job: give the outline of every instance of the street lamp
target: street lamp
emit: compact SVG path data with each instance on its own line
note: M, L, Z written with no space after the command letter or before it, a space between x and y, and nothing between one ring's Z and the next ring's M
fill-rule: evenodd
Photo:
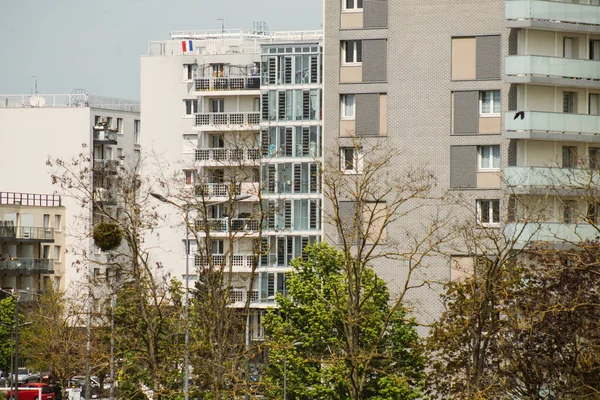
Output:
M18 376L19 354L18 346L19 344L19 303L20 297L11 292L5 290L0 288L0 291L12 297L15 301L15 364L13 372L13 383L15 384L14 399L18 400Z
M189 211L190 205L186 204L182 206L157 193L150 193L151 196L164 203L170 204L179 209L183 208L185 212L186 238L185 243L185 285L184 324L185 336L184 359L184 400L189 400ZM251 195L247 194L245 195L238 195L231 199L233 201L240 201L251 197ZM210 203L212 205L229 202L229 198L224 200Z

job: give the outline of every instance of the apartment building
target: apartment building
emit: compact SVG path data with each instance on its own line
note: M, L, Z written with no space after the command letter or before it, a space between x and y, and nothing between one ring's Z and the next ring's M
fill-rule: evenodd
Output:
M12 290L17 290L26 298L45 289L50 285L64 290L65 261L65 238L66 214L60 195L5 192L0 192L0 288L7 291Z
M139 104L128 100L89 95L81 90L68 94L0 95L0 146L5 150L0 160L0 168L4 171L2 189L8 193L9 203L13 208L21 202L20 207L31 206L32 210L11 210L4 214L4 220L11 221L18 231L20 226L37 227L53 230L55 238L54 251L41 244L38 250L26 244L17 245L17 257L47 258L54 260L55 272L60 271L55 277L55 284L62 289L70 290L72 284L91 275L105 276L104 267L94 263L79 265L77 261L83 252L101 261L103 256L102 252L94 246L89 234L93 223L94 208L100 205L118 208L114 193L114 178L119 167L134 166L139 158L140 129ZM84 205L74 197L61 193L60 187L51 183L52 168L46 165L47 159L62 159L67 164L81 155L89 159L90 180L93 199ZM57 207L61 212L45 211L45 207Z
M207 216L194 215L199 238L206 236L206 224L210 225L210 242L190 240L190 253L187 263L190 281L196 280L195 271L210 264L223 265L232 270L231 299L232 307L242 307L249 295L254 309L262 309L274 304L275 293L285 291L284 272L289 271L289 263L310 240L320 240L320 191L317 179L317 162L321 154L321 72L322 32L277 32L229 30L172 32L170 40L149 43L149 56L142 57L141 86L142 117L144 121L144 158L153 157L166 173L175 175L172 187L181 185L207 206ZM177 203L161 204L161 210L169 216L164 226L157 230L156 257L178 277L186 279L186 231L175 208ZM248 282L259 248L263 253L258 262L254 284L250 288ZM260 312L252 319L252 336L260 337ZM257 212L259 200L263 202L262 215Z

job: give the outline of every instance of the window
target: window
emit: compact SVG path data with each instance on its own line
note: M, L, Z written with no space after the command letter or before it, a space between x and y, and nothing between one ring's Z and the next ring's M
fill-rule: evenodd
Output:
M577 93L575 92L563 92L563 112L566 113L577 113Z
M565 168L575 168L577 165L577 147L575 146L563 146L562 149L562 167Z
M191 116L198 112L198 101L194 99L195 100L184 100L185 106L185 115L187 116Z
M598 224L599 220L600 203L590 203L589 205L588 203L587 216L586 215L588 224L589 223Z
M484 200L477 200L476 204L477 212L477 223L484 226L488 225L499 224L500 222L500 200L496 199L486 199Z
M358 174L362 173L363 155L363 151L362 147L346 147L340 149L340 167L342 172L350 174Z
M600 170L600 147L590 147L589 150L589 166L590 170Z
M185 180L185 184L188 185L192 185L193 183L193 170L184 170Z
M55 215L54 218L54 229L57 231L61 231L61 215Z
M343 4L343 10L348 11L359 11L363 9L363 0L342 0Z
M217 113L223 113L224 111L224 99L210 99L210 112Z
M139 144L140 142L140 120L134 120L134 144Z
M124 164L124 157L125 159L124 153L122 148L117 148L117 159L119 160L119 164L122 165Z
M576 202L571 200L567 200L563 202L563 223L568 224L575 223L576 221L576 212L575 214L576 206Z
M478 169L500 169L500 145L492 145L490 146L478 146Z
M44 214L43 217L43 226L46 230L47 229L50 227L50 215L48 214Z
M61 260L61 246L55 246L54 249L54 258L56 262L60 262Z
M188 81L193 80L194 76L193 76L196 69L196 64L184 64L183 67L184 70L183 75L183 79L184 81Z
M117 118L117 126L116 128L118 132L116 133L120 134L123 134L123 118Z
M50 255L50 245L44 245L42 249L43 250L42 254L42 258L45 259L49 259Z
M357 64L362 63L362 41L358 40L352 41L342 41L342 64Z
M342 119L355 119L355 94L347 94L341 96L342 112Z
M108 128L112 128L113 126L113 118L111 117L107 117L106 120L106 125Z
M101 121L101 116L97 115L95 115L94 118L94 126L99 126Z
M480 115L499 115L501 111L501 104L500 91L480 91L479 106Z

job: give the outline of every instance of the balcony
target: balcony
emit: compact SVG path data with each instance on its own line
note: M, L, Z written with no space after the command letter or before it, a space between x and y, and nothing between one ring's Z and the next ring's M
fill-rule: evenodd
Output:
M209 92L206 94L215 95L237 95L239 92L254 91L258 94L260 90L260 76L242 76L238 77L201 77L195 79L195 90L199 92ZM215 92L224 92L222 93L213 93ZM250 94L248 93L240 93L243 94Z
M243 182L235 185L228 183L210 183L200 184L195 187L195 195L197 196L209 198L215 197L222 198L227 198L239 195L257 195L259 182Z
M33 259L19 258L21 259L9 260L0 260L0 272L11 272L27 274L50 274L54 273L54 260L50 259Z
M566 58L542 56L522 55L520 56L507 56L505 63L506 82L513 83L528 83L552 85L562 85L595 88L600 88L600 62L593 60L572 59Z
M94 201L99 204L104 205L117 205L117 196L115 191L102 188L96 188L94 192Z
M0 225L0 240L7 242L54 242L54 228L44 227L12 226ZM1 222L9 222L7 221L0 221Z
M565 195L571 194L576 195L578 191L600 184L600 176L596 173L591 174L589 170L580 169L549 167L507 167L503 169L504 179L507 187L511 187L516 192L520 193L543 194L560 192L560 194Z
M229 266L231 266L233 272L244 272L248 273L252 272L253 265L256 263L255 254L215 254L211 255L212 261L212 266L211 262L207 256L203 254L196 254L194 262L196 267L209 268L216 268L224 266L228 270Z
M199 113L195 114L195 126L203 129L200 130L258 130L260 122L260 112L229 112L227 113Z
M261 158L261 151L257 148L204 148L202 149L195 149L194 160L202 166L216 166L234 164L238 164L249 160L251 165L256 164Z
M118 168L120 164L120 160L99 159L95 159L93 162L94 172L106 173L115 174L118 172Z
M577 243L584 240L592 240L600 236L600 232L590 224L566 224L555 222L543 222L539 223L511 223L506 225L505 229L505 233L507 237L521 244L520 248L530 242L542 241L549 242L556 242Z
M505 0L505 10L506 26L510 28L536 28L588 33L596 33L600 32L600 6L585 4L576 4L569 2L550 0Z
M208 229L212 234L219 233L250 233L259 231L260 227L260 221L258 220L247 218L231 218L231 226L229 224L228 218L223 218L217 219L196 220L196 229L201 233Z
M93 139L95 144L117 144L117 131L111 131L105 128L99 129L94 128L93 135Z
M523 120L519 117L515 118L516 111L507 111L505 115L503 137L509 139L525 139L559 141L572 141L588 143L600 143L600 116L585 114L576 114L549 112L533 111L525 111Z

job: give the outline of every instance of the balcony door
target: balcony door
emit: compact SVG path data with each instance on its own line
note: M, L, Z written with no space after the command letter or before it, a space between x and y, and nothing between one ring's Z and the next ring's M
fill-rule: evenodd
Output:
M20 222L22 233L22 237L27 239L28 238L33 238L34 236L34 218L33 214L24 213L20 215Z
M213 113L223 113L224 111L224 99L210 99L210 112Z

